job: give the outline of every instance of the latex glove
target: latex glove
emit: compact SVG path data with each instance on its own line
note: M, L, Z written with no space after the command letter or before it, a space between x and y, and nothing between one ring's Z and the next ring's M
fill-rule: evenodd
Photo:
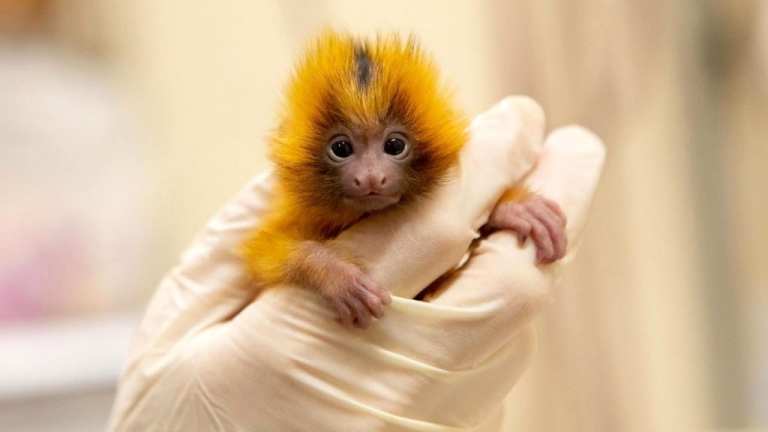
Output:
M374 279L393 292L393 300L384 317L366 330L344 328L336 322L329 306L314 292L291 286L273 287L253 301L243 265L233 252L266 211L270 198L270 174L256 179L217 214L184 255L180 264L162 281L146 313L116 399L110 429L122 431L375 431L487 431L499 429L503 400L524 369L535 344L529 321L547 294L558 265L537 267L532 244L521 247L513 233L498 232L481 241L464 266L444 281L445 287L431 303L410 300L415 294L461 261L500 194L536 166L525 181L545 196L559 202L568 217L569 252L563 263L571 257L603 162L603 146L594 136L578 127L555 131L542 147L543 115L536 104L527 98L508 98L476 118L454 179L417 206L369 218L345 231L337 240L338 247L353 248Z

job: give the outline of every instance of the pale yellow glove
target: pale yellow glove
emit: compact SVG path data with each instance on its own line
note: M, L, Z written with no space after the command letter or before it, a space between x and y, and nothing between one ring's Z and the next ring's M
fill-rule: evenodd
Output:
M569 219L567 230L573 248L602 165L604 148L594 136L577 127L554 132L542 148L543 116L539 107L527 98L508 98L477 118L471 126L472 139L463 152L456 176L427 201L401 212L369 218L341 234L337 246L354 249L376 280L394 293L393 302L383 318L366 330L344 328L336 322L332 311L317 294L294 286L272 287L252 303L243 266L233 251L266 211L270 198L270 174L257 178L215 216L182 258L182 262L162 281L142 323L129 363L121 380L110 428L116 431L498 431L503 399L523 371L534 345L529 321L545 297L557 267L536 267L532 245L519 246L513 233L497 232L481 242L464 266L451 274L444 291L430 303L411 300L425 286L459 263L502 192L536 166L525 181L540 193L559 202Z

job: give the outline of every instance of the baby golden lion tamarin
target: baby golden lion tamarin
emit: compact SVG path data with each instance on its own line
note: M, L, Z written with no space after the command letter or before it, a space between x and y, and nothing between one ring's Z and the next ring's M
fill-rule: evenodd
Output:
M254 279L263 286L281 282L298 284L316 290L329 301L343 324L368 327L373 317L379 318L390 301L389 294L366 274L351 256L343 256L325 243L359 220L373 213L404 205L430 192L456 163L460 150L468 139L466 118L453 106L449 93L440 80L437 69L413 38L403 39L395 35L379 36L372 40L359 39L345 34L326 32L316 40L298 65L287 89L284 111L271 143L271 157L275 165L277 184L274 202L261 225L244 243L243 254ZM513 229L523 242L529 235L536 244L539 261L548 262L561 258L565 252L564 218L556 204L518 188L494 208L486 229Z

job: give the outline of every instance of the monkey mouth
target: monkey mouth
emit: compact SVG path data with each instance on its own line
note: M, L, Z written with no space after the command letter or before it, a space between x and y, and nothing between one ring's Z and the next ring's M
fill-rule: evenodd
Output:
M353 208L364 211L373 211L380 210L398 203L401 198L401 194L385 194L378 192L369 192L367 195L349 196L345 198L345 202Z

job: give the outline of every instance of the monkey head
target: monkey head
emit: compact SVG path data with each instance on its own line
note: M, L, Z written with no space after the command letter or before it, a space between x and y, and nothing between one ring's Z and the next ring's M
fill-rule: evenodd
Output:
M325 32L314 42L298 65L286 91L286 99L281 120L272 140L272 156L283 190L304 205L336 211L354 211L362 213L377 211L428 193L447 173L456 161L460 150L467 139L465 117L453 106L450 93L440 81L437 68L412 37L403 39L396 35L380 35L371 41L333 32Z

